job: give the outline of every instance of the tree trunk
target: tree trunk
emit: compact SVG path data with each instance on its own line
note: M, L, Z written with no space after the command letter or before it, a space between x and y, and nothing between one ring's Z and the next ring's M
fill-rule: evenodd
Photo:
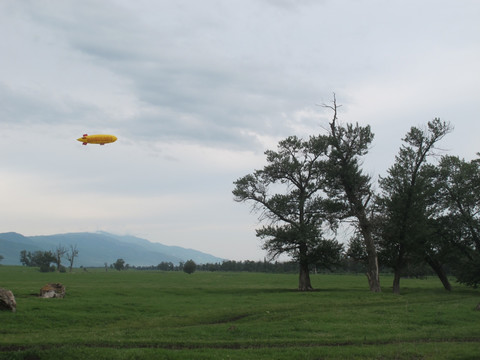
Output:
M400 293L400 281L401 273L400 269L395 269L394 274L393 288L393 292L394 294L399 295Z
M298 290L301 291L309 291L313 290L310 280L308 263L303 261L301 262L300 263L299 284Z
M373 292L381 292L381 288L380 284L379 273L378 260L376 251L373 240L370 234L366 239L364 236L367 251L368 261L367 277L370 289Z
M365 210L362 206L361 208L357 205L356 217L357 217L359 226L365 243L367 254L368 260L367 277L370 289L370 291L375 292L381 292L381 289L379 275L378 259L374 241L372 235L371 229L371 225L365 213Z
M451 285L445 272L442 265L435 259L434 259L427 255L426 260L427 262L435 272L444 286L445 290L450 291L452 290Z
M393 266L394 270L393 292L395 294L399 295L400 293L400 283L401 273L404 268L406 264L405 263L404 257L405 251L404 247L401 243L400 245L395 265Z

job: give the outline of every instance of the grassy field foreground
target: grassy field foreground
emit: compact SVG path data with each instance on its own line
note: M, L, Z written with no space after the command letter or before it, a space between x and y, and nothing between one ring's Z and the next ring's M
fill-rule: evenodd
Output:
M0 286L12 290L17 300L17 313L0 312L0 359L7 359L250 359L321 359L325 358L466 359L477 359L480 355L480 312L473 309L480 301L480 291L457 285L451 293L446 292L435 277L424 280L402 279L402 296L391 295L391 277L382 277L383 293L377 294L369 292L365 276L335 275L314 275L311 280L316 291L305 293L296 292L297 275L237 273L211 273L197 272L191 275L179 272L133 271L96 271L65 273L41 273L32 268L0 266ZM61 282L66 286L67 296L63 299L42 299L35 296L46 282Z

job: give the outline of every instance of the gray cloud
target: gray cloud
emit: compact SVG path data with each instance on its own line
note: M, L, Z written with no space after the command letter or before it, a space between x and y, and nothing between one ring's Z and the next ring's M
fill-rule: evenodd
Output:
M278 66L278 46L270 44L272 39L261 39L268 36L251 32L258 29L259 24L251 21L253 29L238 28L239 23L234 24L234 32L229 34L229 24L221 15L211 18L211 14L200 11L200 20L194 28L185 25L196 19L191 16L182 15L183 8L177 8L175 15L169 14L169 19L179 15L180 21L167 20L173 27L162 33L162 26L154 31L140 23L135 16L128 16L126 10L111 3L104 3L94 12L83 6L73 17L67 7L57 9L37 7L33 19L61 34L61 38L75 50L91 59L92 65L106 68L130 84L142 110L133 119L136 125L131 135L139 134L143 125L148 129L143 133L162 138L183 136L185 140L224 144L240 143L249 146L254 145L254 139L245 136L245 132L285 134L288 130L278 117L287 109L293 110L305 103L305 99L313 100L309 94L317 85L296 78L290 71ZM248 44L244 44L243 34L252 41ZM157 9L160 19L162 15L161 7Z
M292 134L307 136L325 127L331 114L316 104L330 103L334 91L341 105L340 120L370 125L377 138L365 163L374 175L381 173L392 163L402 137L411 125L420 125L436 116L452 122L456 131L445 139L445 148L468 158L478 151L480 72L480 27L477 17L480 5L475 2L456 2L445 0L379 2L374 0L361 1L219 0L136 1L118 0L52 0L18 1L0 1L0 128L2 135L0 146L0 194L3 209L17 209L0 215L12 224L26 224L14 230L32 234L57 228L62 211L70 217L63 227L88 229L105 224L107 230L146 229L159 240L173 238L180 244L198 248L192 239L200 239L201 244L225 243L224 252L215 255L230 257L232 247L245 243L245 253L259 254L253 228L256 222L246 208L231 201L231 181L263 165L263 150L275 147L277 140ZM74 140L85 132L106 132L118 135L118 143L103 147L84 147ZM183 234L164 226L168 219L184 219ZM217 231L193 232L199 227L192 215L201 210L205 227ZM81 200L99 199L98 209L86 206ZM50 221L42 207L45 201L52 203ZM29 213L15 205L18 198L28 205ZM209 197L219 207L215 209L207 204ZM215 221L222 213L222 227ZM127 224L133 215L136 224Z

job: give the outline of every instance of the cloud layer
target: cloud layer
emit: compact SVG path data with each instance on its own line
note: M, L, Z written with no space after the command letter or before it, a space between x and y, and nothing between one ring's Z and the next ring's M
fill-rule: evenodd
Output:
M443 143L450 152L470 159L478 151L480 72L480 27L477 17L480 7L477 1L367 1L288 1L220 0L136 1L5 1L0 2L0 45L4 56L0 57L0 186L2 231L18 231L30 235L58 232L103 230L145 236L151 240L199 249L225 258L256 259L263 256L253 230L258 223L245 205L234 204L231 194L233 180L262 166L264 149L275 147L277 140L292 134L304 136L321 132L331 114L318 104L331 102L333 91L342 105L341 120L371 125L376 138L365 164L374 176L383 173L392 162L401 138L412 125L420 125L437 116L452 122L456 129ZM84 133L114 133L120 141L104 147L83 146L74 140Z

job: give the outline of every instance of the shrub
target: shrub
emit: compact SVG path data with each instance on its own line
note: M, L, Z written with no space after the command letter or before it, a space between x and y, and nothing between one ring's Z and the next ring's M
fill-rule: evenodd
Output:
M193 260L189 260L187 261L186 261L183 267L183 271L188 274L192 274L196 269L196 264Z

